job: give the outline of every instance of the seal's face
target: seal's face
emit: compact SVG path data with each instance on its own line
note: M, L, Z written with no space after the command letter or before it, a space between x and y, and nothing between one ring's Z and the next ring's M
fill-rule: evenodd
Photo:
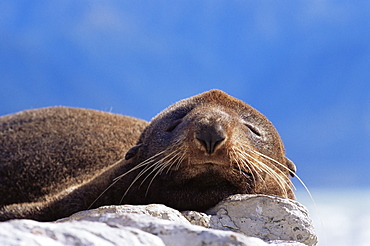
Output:
M187 209L202 210L209 208L227 196L238 193L258 193L271 194L294 198L291 188L289 173L294 171L294 165L285 158L284 149L278 133L270 122L261 114L249 105L218 90L212 90L179 102L169 107L154 118L142 134L138 144L127 153L126 159L131 159L138 167L143 168L139 175L143 182L147 181L147 202L160 202L181 210Z

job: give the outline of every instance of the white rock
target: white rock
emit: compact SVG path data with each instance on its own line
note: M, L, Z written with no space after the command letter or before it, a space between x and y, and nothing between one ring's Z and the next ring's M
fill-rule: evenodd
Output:
M216 246L227 245L264 246L289 246L315 245L316 238L306 210L297 202L282 198L260 195L237 195L229 198L219 204L207 214L191 211L183 212L184 216L178 211L163 205L156 204L139 206L128 205L118 206L107 206L77 213L67 218L54 222L44 223L27 220L17 220L0 223L0 245L82 245L169 245L173 246L202 245ZM189 221L198 225L192 225Z
M105 206L95 209L83 211L74 214L69 217L62 219L58 220L58 222L61 222L79 220L85 218L85 220L87 216L91 219L96 216L97 220L102 216L105 216L109 214L117 215L122 214L139 214L148 215L153 217L177 222L185 224L190 224L190 222L178 211L161 204L151 204L147 205L135 205Z
M163 246L165 245L161 239L151 234L134 228L126 227L112 227L105 224L85 221L79 222L53 223L43 223L30 220L15 220L7 222L0 222L0 244L10 246L19 246L23 245L27 246L40 245L50 246L51 245L79 245L84 246L91 245L109 245L156 246Z
M296 201L275 196L261 195L233 195L206 212L211 215L208 227L216 229L229 230L242 233L248 236L257 237L267 241L279 240L300 242L310 246L317 244L317 237L307 210L305 207Z
M202 226L208 228L210 228L210 222L211 216L201 212L191 211L183 211L182 214L191 224L196 225Z
M132 214L117 214L109 213L98 216L95 211L91 211L91 213L86 213L84 217L79 217L77 221L97 221L115 227L131 227L139 229L157 236L162 239L165 245L178 246L183 246L192 245L196 246L207 245L211 246L226 245L267 246L268 244L257 238L253 238L229 231L213 230L198 226L192 225L187 221L187 223L182 223L160 219L147 215L134 213Z

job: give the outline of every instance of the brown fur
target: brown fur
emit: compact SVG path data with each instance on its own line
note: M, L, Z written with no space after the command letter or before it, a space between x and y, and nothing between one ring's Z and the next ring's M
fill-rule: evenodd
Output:
M51 206L56 201L61 201L72 190L84 184L98 175L124 157L128 149L135 145L142 131L148 123L142 120L130 117L92 110L61 107L53 107L40 109L23 111L19 113L0 117L0 219L19 218L33 218L41 220L55 219L88 207L95 198L101 193L104 188L90 189L93 197L91 201L77 200L69 200L64 203L58 202L53 209L43 210L44 207ZM66 210L59 213L58 209Z
M261 114L249 105L218 90L212 90L181 101L159 113L144 130L135 146L128 150L135 142L146 123L140 120L95 111L81 110L72 114L74 120L66 120L70 109L61 108L62 118L55 108L24 112L18 115L1 117L1 147L6 150L1 155L0 179L1 197L0 219L23 218L31 218L39 220L52 220L67 216L76 211L108 204L138 204L161 203L180 210L193 210L204 211L230 195L240 193L262 193L294 198L289 177L295 172L295 165L286 158L282 141L272 124ZM127 150L126 160L118 161ZM85 111L89 116L80 118Z

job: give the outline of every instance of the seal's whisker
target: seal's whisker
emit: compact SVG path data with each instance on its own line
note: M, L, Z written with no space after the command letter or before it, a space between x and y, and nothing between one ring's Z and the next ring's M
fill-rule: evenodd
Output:
M239 161L234 158L233 159L235 163L236 163L240 174L243 174L241 167L241 164L240 166Z
M183 155L179 150L174 157L173 161L171 161L170 165L166 166L168 167L166 173L167 175L171 170L172 168L175 164L175 168L178 164L179 166L179 162Z
M244 164L249 167L253 170L253 173L257 174L258 179L262 180L262 184L266 187L266 183L265 178L260 174L263 173L263 169L258 165L255 164L253 158L249 157L249 159L252 159L252 161L248 161L248 163ZM248 158L246 159L247 161L248 159ZM246 154L245 152L244 154Z
M163 159L161 161L168 157L172 157L169 159L162 163L159 163L158 167L155 167L152 172L149 173L142 183L153 173L156 171L156 172L149 183L145 195L147 195L150 187L155 178L160 174L167 168L167 172L165 173L168 173L171 168L178 160L180 156L180 152L181 153L179 149L175 149L175 150L171 152Z
M158 172L153 176L156 177L161 170L166 167L169 160L165 160L167 159L171 159L170 160L173 158L172 154L177 152L176 151L172 151L168 149L165 150L160 152L154 155L141 163L129 171L130 172L137 169L142 167L145 166L145 168L139 172L139 173L131 183L129 187L127 188L120 201L120 203L122 202L124 197L125 197L136 181L140 179L147 172L152 169L146 176L143 180L140 185L141 186L150 175L156 171ZM164 157L151 164L152 161L156 158L165 153ZM171 153L167 154L166 153L166 152L170 152ZM129 172L127 172L123 175L125 175ZM123 176L122 174L120 177ZM150 184L152 183L151 181Z
M154 180L158 174L160 174L165 167L168 166L168 162L160 162L154 166L153 170L149 173L148 174L143 180L140 185L142 185L146 179L150 177L149 176L155 172L155 173L149 183L146 190L145 196L147 196L149 189L149 188Z
M274 162L275 163L286 169L290 172L292 172L289 168L272 158L268 156L263 154L256 151L253 152L255 152L262 156L263 157ZM300 177L295 173L294 174L294 175L302 185L306 191L309 195L312 200L313 200L313 197L310 191L306 185Z
M152 168L158 166L158 163L160 160L151 165L147 165L157 157L166 152L166 150L165 150L156 154L142 162L123 174L113 179L113 181L94 201L89 207L90 208L101 196L115 184L123 177L133 171L145 166L145 168L139 172L139 173L131 183L129 187L126 190L124 194L121 198L120 203L122 203L123 199L127 194L130 189L138 179ZM166 159L166 158L170 157L170 155L166 155L162 160ZM149 175L143 180L142 184L146 179L153 171L149 173ZM121 161L124 159L120 160Z
M153 172L159 170L157 171L162 172L164 168L168 166L168 163L170 163L172 159L176 157L177 154L176 151L171 151L170 153L166 154L166 156L164 158L160 159L156 162L151 165L151 169L152 167L153 169L142 182L141 185Z
M284 178L283 178L273 169L261 161L256 159L255 158L251 156L260 166L263 171L268 175L274 179L278 184L280 188L286 196L287 193L285 187L289 185ZM282 171L278 169L281 173L282 173Z
M160 163L162 164L157 167L156 166L156 170L153 170L150 174L148 174L146 178L143 180L146 180L150 175L156 171L156 172L153 176L148 185L146 191L145 195L146 197L149 191L149 189L155 178L160 174L161 174L164 169L170 165L168 165L169 163L167 162L165 163Z
M243 159L241 160L243 165L242 165L243 167L248 169L250 172L254 181L256 181L257 180L255 176L255 173L257 173L257 177L258 175L263 181L263 179L258 172L256 172L256 170L252 167L251 167L249 163L251 162L246 159Z
M153 166L154 165L147 165L149 164L157 157L166 152L165 151L165 150L156 154L142 162L128 171L114 179L119 179L131 172L135 170L144 166L144 167L134 179L126 190L122 197L121 198L120 202L121 204L124 198L127 194L136 181L143 175L150 170ZM156 163L159 161L155 162Z
M279 166L283 168L289 172L290 173L294 174L296 177L296 174L292 172L293 171L289 169L289 168L278 161L266 155L255 150L250 150L250 151L255 153L262 157L267 159L273 162ZM284 174L280 169L280 172L286 176L288 175ZM304 185L303 181L302 180L302 185ZM300 180L299 176L298 179Z
M255 150L251 148L249 148L247 144L243 144L247 147L243 150L245 150L249 152L257 154L257 155L265 158L271 161L272 161L280 166L281 166L286 169L290 172L291 172L291 170L276 160L270 157ZM281 175L282 174L283 176L287 176L286 174L279 169L278 169ZM267 165L263 163L264 162L257 160L260 162L264 164L265 165Z
M261 161L258 160L251 156L260 166L261 164L261 169L263 169L267 175L268 175L274 179L275 180L285 196L287 196L286 186L290 186L285 179L280 176L276 171ZM280 173L284 174L283 173L282 171L278 169Z
M180 168L181 162L182 164L185 158L186 158L187 148L184 150L183 151L182 156L180 158L178 162L175 167L176 171L177 170Z
M165 164L163 164L159 163L162 162L167 158L171 156L169 155L165 155L165 157L156 161L153 164L149 165L151 161L155 158L166 152L168 150L164 150L154 155L141 163L133 168L129 171L118 177L119 178L120 178L132 171L142 167L145 166L145 168L139 172L139 173L131 183L129 187L126 190L120 201L120 203L121 203L123 199L127 194L128 192L137 180L141 177L147 172L151 169L154 168L141 183L140 185L142 185L142 184L150 175L151 174L161 166Z
M181 151L178 149L177 149L170 154L173 154L173 157L167 161L169 165L166 165L161 171L160 169L161 174L166 167L167 169L166 174L168 174L170 170L175 163L177 164L177 163L181 157Z
M291 184L286 181L283 177L288 175L284 174L280 169L276 169L279 171L279 173L264 163L261 161L257 159L250 154L247 153L247 151L253 153L260 155L261 154L257 152L250 148L247 148L245 152L243 153L248 156L255 162L251 162L251 164L260 170L262 170L268 175L276 181L281 190L285 196L287 196L287 192L286 187L290 187ZM279 175L280 172L283 176ZM257 163L260 165L255 165Z
M136 166L132 168L128 171L124 173L113 179L113 181L119 180L120 179L126 175L146 165L155 158L164 153L166 151L162 151L158 153L149 158L138 164Z
M166 160L167 164L167 165L164 166L159 170L161 174L167 167L166 175L167 174L168 174L172 167L176 164L176 168L180 164L184 157L185 153L185 152L181 150L180 146L177 147L179 148L174 147L170 149L174 150L168 154L168 157L172 157L170 159Z
M99 196L91 203L87 209L90 209L101 196L105 194L105 192L107 192L112 186L118 182L118 178L116 181L114 178L114 180L108 187L103 190L103 192L101 192ZM121 158L121 159L114 163L112 166L114 166L118 164L124 160L126 158Z
M289 173L294 174L304 187L306 188L304 183L297 174L293 173L289 168L278 161L268 156L257 151L253 150L256 153L264 158L265 158L273 162L284 169L288 171ZM290 182L293 189L296 190L296 189L293 183L291 182ZM307 189L308 193L310 192ZM287 176L286 174L285 176Z
M165 168L171 165L170 162L173 158L175 158L176 154L173 157L172 154L176 152L172 152L169 154L164 158L159 160L150 167L154 169L149 173L147 175L143 180L140 185L142 185L150 176L152 174L155 172L156 172L154 176L151 180L151 181L148 186L148 189L151 183L152 183L154 179L157 175L162 173ZM172 157L170 160L164 160L168 157L170 157L171 155Z
M256 180L254 174L257 174L258 178L260 178L264 183L264 179L260 174L261 170L259 166L255 165L254 164L253 162L248 160L249 156L246 152L241 149L236 147L235 149L236 149L239 156L241 161L243 162L243 167L248 169L252 174L254 180Z
M149 170L150 170L150 167L152 166L147 166L142 170L140 172L134 179L126 190L122 197L121 196L120 204L121 204L124 198L127 194L136 181L145 173Z
M267 173L265 169L264 170L263 165L261 165L258 160L253 157L249 154L248 155L249 148L245 149L244 147L241 148L237 148L238 151L240 156L242 157L241 160L243 160L244 164L244 167L246 167L249 169L253 170L253 172L252 172L254 180L256 180L254 175L255 173L262 182L262 185L266 187L267 189L266 181L264 177L260 174L264 172ZM256 163L256 162L260 164L258 165ZM242 143L241 146L243 146Z
M148 166L139 173L135 179L136 182L140 177L141 177L147 172L151 169L153 169L148 173L147 173L145 177L141 182L139 186L142 186L143 184L146 180L151 174L159 169L166 164L162 159L161 159L157 161L149 166Z
M241 167L239 163L238 158L236 158L235 148L233 146L232 148L232 152L229 153L228 151L228 155L229 155L231 160L236 163L239 170L240 175L241 174L243 173L241 169Z
M278 161L273 158L270 157L266 155L255 150L250 150L253 152L273 162L277 164L285 169L291 173L295 175L290 169Z
M262 180L264 180L254 168L249 163L251 162L246 159L241 159L240 161L242 162L242 166L243 168L248 170L251 174L253 181L256 181L257 180L255 176L255 172ZM244 173L241 174L245 175Z
M187 150L188 148L183 149L183 142L185 141L184 138L178 138L178 139L174 141L174 146L170 148L173 150L174 150L175 154L174 158L171 159L171 164L169 165L166 173L170 173L169 172L175 164L175 169L178 170L181 164L184 160L186 156Z
M298 177L297 178L300 182L305 188L308 193L310 193L307 188L303 181L297 176L297 174L292 172L289 168L278 161L266 155L251 148L248 147L252 145L244 144L245 145L247 150L250 152L254 153L271 161L283 168L287 170L290 173L295 174L293 175ZM280 170L279 170L284 176L288 176ZM291 185L295 188L293 184L291 182Z
M253 180L256 180L254 173L256 171L252 171L250 165L247 164L249 163L248 161L245 157L240 149L236 147L232 147L233 152L229 153L232 154L231 158L237 165L239 169L240 173L242 173L243 175L242 168L242 167L251 173ZM241 162L243 163L238 163ZM240 158L241 157L243 158Z

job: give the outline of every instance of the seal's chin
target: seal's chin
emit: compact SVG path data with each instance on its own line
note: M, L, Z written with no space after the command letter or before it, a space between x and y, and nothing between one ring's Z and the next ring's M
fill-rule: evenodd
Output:
M254 180L252 175L246 172L241 171L237 164L230 162L226 165L225 162L189 162L186 160L178 165L176 169L165 170L157 175L151 174L156 177L151 182L150 178L146 179L147 184L151 183L148 189L144 182L142 189L148 190L146 197L147 201L151 203L161 203L179 210L189 210L204 211L212 207L225 198L233 194L246 194L251 192L254 185ZM157 189L151 187L161 187Z
M223 165L212 163L202 163L202 165L198 163L176 171L167 173L166 175L158 175L153 182L154 184L157 180L160 184L161 192L149 188L148 199L153 199L154 202L160 202L174 208L181 210L189 210L204 211L216 205L218 202L227 197L234 194L245 194L250 193L253 183L253 182L249 174L240 172L239 170L231 167L227 168Z

